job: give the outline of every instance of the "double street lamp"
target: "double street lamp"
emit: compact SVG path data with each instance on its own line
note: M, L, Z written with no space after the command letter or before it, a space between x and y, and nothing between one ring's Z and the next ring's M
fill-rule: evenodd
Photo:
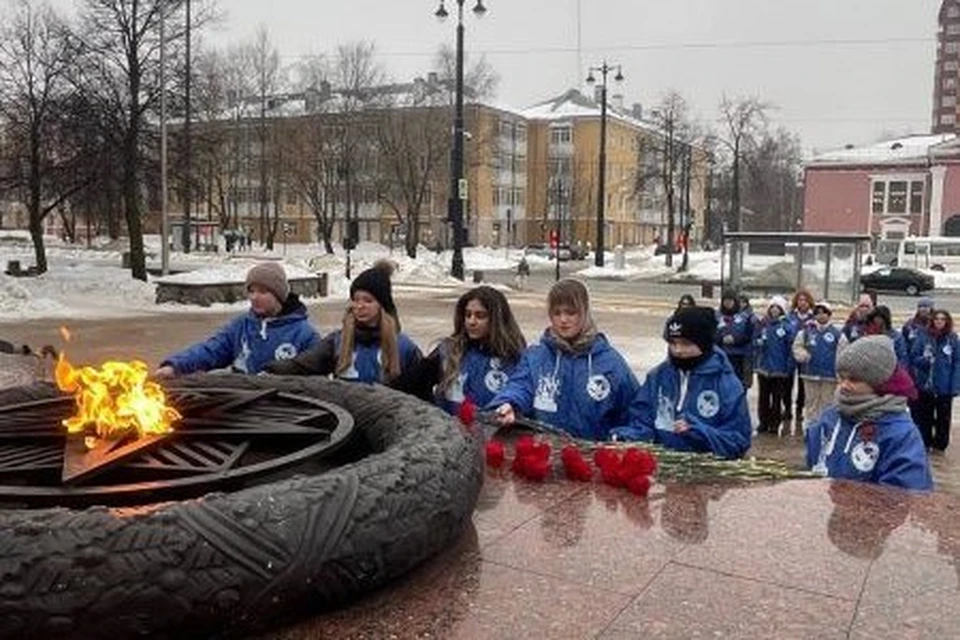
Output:
M451 189L448 204L448 217L453 229L453 255L450 275L460 280L464 280L464 266L462 249L464 242L463 232L464 204L468 196L467 181L464 177L464 116L463 112L464 92L464 26L463 17L465 0L455 0L457 7L456 70L454 136L451 163ZM434 15L443 22L449 15L444 0L440 0L439 6ZM477 18L483 17L487 10L482 0L477 0L472 11Z
M607 88L607 76L610 71L616 70L615 81L620 82L624 79L620 65L611 65L605 61L598 67L590 67L586 81L590 86L597 82L593 72L601 74L601 80L599 84L601 103L601 112L599 150L597 221L597 236L595 252L595 266L604 267L604 255L605 247L604 243L605 189L606 157Z

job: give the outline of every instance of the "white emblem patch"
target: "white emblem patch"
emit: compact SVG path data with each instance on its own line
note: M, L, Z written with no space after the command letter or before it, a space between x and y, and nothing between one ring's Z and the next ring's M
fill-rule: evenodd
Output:
M717 392L711 390L707 390L700 393L697 399L697 412L704 418L712 418L720 411L720 400Z
M943 346L942 352L948 357L952 355L952 347L948 344Z
M277 360L285 360L294 358L298 352L297 348L291 343L283 343L277 347L274 353L274 358Z
M610 395L611 390L611 386L608 380L605 376L599 374L591 376L588 380L586 388L587 394L594 400L598 402L602 401Z
M866 473L873 470L878 460L880 451L879 446L874 442L860 442L854 446L850 454L851 462L858 471Z
M779 327L776 331L776 335L779 337L784 337L786 334L784 329Z
M484 380L484 384L489 391L496 393L503 389L508 380L508 376L503 372L497 369L491 369L486 373Z
M831 333L826 333L823 337L824 341L828 343L832 343L836 340L835 339L834 335Z
M680 323L674 322L669 325L668 330L669 335L673 336L677 336L681 333L682 326Z
M546 375L539 378L533 404L534 408L541 411L552 413L557 412L556 396L559 390L559 382L557 378L551 375Z

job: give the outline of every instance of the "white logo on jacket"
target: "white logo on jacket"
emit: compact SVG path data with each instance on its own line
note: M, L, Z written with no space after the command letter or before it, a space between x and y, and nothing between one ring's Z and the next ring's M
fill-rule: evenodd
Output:
M874 469L879 457L880 450L878 445L872 441L867 442L860 442L854 446L850 454L850 458L852 463L857 470L865 473L870 472Z
M499 358L491 358L489 361L490 368L484 378L484 382L485 386L490 392L497 393L505 386L508 381L508 377L504 372L500 370L501 363Z
M554 375L544 375L539 378L533 405L535 409L546 412L553 413L557 412L556 396L559 391L559 381Z
M697 412L704 418L712 418L720 411L720 400L717 392L710 390L705 390L698 395L697 402Z
M611 395L611 386L609 380L602 374L591 375L588 380L586 388L587 394L594 400L598 402L602 401Z
M297 347L291 343L284 343L275 348L274 357L277 360L285 360L294 358L298 353Z

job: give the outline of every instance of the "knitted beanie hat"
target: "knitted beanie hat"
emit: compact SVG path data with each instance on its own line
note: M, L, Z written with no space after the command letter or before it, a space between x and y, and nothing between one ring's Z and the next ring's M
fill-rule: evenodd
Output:
M282 265L276 262L265 262L253 266L248 272L246 278L246 285L247 291L254 284L259 285L274 295L281 304L285 302L290 293L290 288L286 274Z
M787 302L786 298L780 295L776 295L771 298L769 305L768 304L768 311L770 307L776 306L780 308L781 314L785 314L788 309L790 308Z
M398 319L397 311L392 295L391 277L393 270L393 265L387 260L378 260L372 267L360 273L352 282L350 286L350 297L352 298L357 291L365 291L374 297L380 305L383 311Z
M682 338L689 340L698 346L703 353L709 353L714 345L717 325L717 321L712 309L705 307L688 307L677 310L668 322L667 331L667 339Z
M814 313L818 313L822 310L829 315L832 315L832 306L826 300L821 300L816 303L813 308Z
M926 308L930 309L934 308L935 304L933 298L925 296L919 299L917 303L917 308Z
M884 335L874 335L860 338L839 352L836 362L836 368L837 374L865 382L875 389L881 387L891 378L897 367L897 360L892 340Z

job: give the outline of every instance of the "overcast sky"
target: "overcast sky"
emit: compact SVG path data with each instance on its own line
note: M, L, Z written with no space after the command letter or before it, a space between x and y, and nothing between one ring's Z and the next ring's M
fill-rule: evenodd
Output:
M625 102L652 106L667 88L680 91L704 120L715 121L720 94L757 96L777 105L773 120L801 134L806 152L874 141L884 135L929 131L939 0L484 0L489 12L481 21L468 12L466 36L467 55L485 54L500 76L497 101L522 108L580 85L588 67L605 59L623 65ZM302 54L332 52L338 44L360 39L374 41L389 75L403 81L425 73L439 44L453 44L455 35L453 19L442 25L433 15L439 0L217 0L225 21L205 38L218 46L250 38L259 23L265 24L288 63ZM578 67L578 3L580 10L581 57ZM476 0L465 0L468 9Z

